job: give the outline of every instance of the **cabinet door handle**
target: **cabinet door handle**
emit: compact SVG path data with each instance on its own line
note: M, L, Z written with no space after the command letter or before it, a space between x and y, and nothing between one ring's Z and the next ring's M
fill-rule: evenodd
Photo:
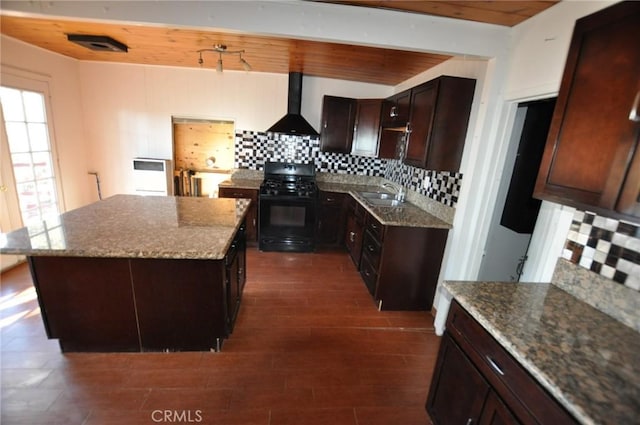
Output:
M473 423L473 418L468 418L467 423L466 421L466 425L472 425Z
M327 127L327 122L325 119L323 126L324 129L328 128Z
M355 235L356 235L355 233L351 231L349 234L349 237L351 242L355 242Z
M367 246L368 251L372 253L376 251L375 250L374 246L370 245Z
M504 372L496 362L488 355L485 356L486 359L489 363L492 369L500 375L503 376L506 374Z
M640 122L640 116L638 113L639 106L640 100L640 91L638 91L635 97L633 105L629 115L629 120L633 121L634 122Z

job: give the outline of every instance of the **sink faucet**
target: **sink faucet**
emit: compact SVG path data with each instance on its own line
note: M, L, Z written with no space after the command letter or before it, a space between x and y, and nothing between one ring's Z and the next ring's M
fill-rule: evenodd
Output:
M395 199L400 202L404 202L405 200L406 194L405 187L401 185L399 185L392 183L386 182L382 184L382 187L392 189L395 193Z

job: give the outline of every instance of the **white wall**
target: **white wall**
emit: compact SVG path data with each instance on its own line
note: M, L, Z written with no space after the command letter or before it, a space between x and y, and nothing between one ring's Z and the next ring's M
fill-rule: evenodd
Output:
M119 193L133 193L130 160L135 157L172 158L172 116L233 120L239 130L264 131L284 115L287 107L288 76L283 74L251 73L228 71L219 74L212 70L90 62L81 62L79 75L88 149L88 167L97 170L101 177L104 197ZM325 93L359 97L388 97L392 87L330 79L305 77L303 81L302 113L314 128L319 129L322 97Z
M77 61L33 46L5 36L0 36L0 61L3 67L23 75L28 74L35 78L48 83L51 97L50 102L52 110L55 147L59 161L59 176L63 189L61 209L66 210L73 209L91 202L95 185L87 173L86 147L83 131L83 115L78 77Z

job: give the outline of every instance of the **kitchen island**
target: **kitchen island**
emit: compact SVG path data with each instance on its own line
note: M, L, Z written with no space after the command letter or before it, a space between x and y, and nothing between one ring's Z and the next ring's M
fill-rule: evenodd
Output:
M223 340L231 334L239 305L245 278L244 220L250 201L243 199L218 199L183 197L146 197L131 195L118 195L63 214L55 220L23 228L7 234L0 253L26 255L28 260L48 338L58 338L62 351L120 352L141 351L187 351L220 350Z

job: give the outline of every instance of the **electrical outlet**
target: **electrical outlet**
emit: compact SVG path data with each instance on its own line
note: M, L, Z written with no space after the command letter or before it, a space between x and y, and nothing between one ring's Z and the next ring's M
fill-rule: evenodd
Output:
M431 184L430 179L428 176L424 178L423 182L423 186L425 190L427 190L429 189Z

